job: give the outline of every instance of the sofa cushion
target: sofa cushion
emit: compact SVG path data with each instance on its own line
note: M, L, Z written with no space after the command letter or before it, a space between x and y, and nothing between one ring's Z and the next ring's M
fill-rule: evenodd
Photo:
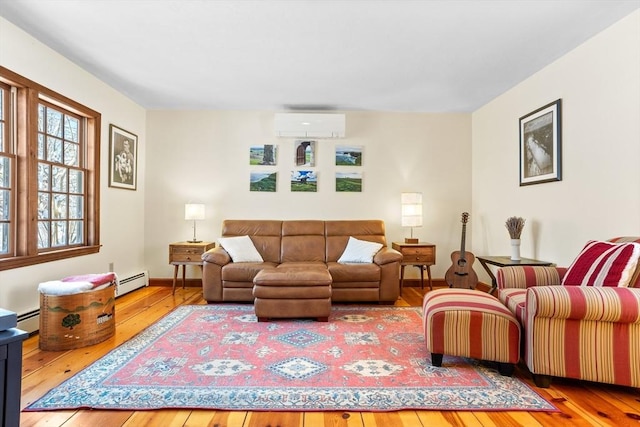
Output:
M237 263L252 262L263 262L263 258L257 250L249 236L240 236L236 237L222 237L218 239L219 243L229 254L232 260Z
M270 263L229 263L222 268L221 279L225 282L247 282L251 283L256 275L263 269L272 267L275 268L278 264Z
M360 240L350 236L347 245L341 257L338 259L338 263L372 263L374 255L384 246L380 243Z
M582 286L615 286L624 287L628 286L632 275L635 270L640 254L640 243L615 243L591 240L587 243L581 252L569 267L562 281L562 285L567 286L575 285Z
M499 290L499 301L503 304L512 312L522 325L524 325L526 309L526 295L527 289L519 288L508 288Z
M329 262L327 265L334 282L379 282L380 280L381 271L379 266L373 263L369 264L364 263L360 264L351 264L347 265L334 262Z

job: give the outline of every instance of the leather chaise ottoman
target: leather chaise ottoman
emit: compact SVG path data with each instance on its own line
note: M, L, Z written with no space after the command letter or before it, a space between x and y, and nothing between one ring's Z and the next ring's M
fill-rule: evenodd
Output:
M272 318L315 318L319 321L327 322L331 309L332 279L328 270L324 268L292 267L283 267L281 268L267 268L260 271L253 280L254 285L253 290L255 312L259 322Z

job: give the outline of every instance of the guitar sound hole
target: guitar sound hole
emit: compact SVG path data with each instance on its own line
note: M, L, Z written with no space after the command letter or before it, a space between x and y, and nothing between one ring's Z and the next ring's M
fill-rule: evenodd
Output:
M457 263L459 267L465 267L467 262L466 261L465 259L459 259Z

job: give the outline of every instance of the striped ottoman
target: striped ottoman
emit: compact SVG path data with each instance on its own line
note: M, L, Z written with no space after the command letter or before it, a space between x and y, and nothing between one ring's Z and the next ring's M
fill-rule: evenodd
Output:
M492 295L476 290L453 288L434 290L426 294L423 301L423 325L427 349L431 354L432 364L439 367L442 363L443 354L498 362L500 374L510 376L513 372L515 364L519 361L520 341L520 325L511 312Z

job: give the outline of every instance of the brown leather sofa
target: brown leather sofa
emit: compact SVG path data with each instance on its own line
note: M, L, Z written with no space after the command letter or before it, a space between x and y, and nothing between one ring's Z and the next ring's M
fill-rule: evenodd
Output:
M229 254L219 246L203 254L203 297L209 302L253 302L253 279L260 270L267 268L297 267L308 268L327 268L332 278L332 289L331 300L335 302L376 302L394 304L399 294L399 267L402 256L398 251L387 247L384 222L379 220L335 220L331 221L313 220L224 220L222 227L221 237L249 236L264 262L260 263L244 262L233 262ZM374 257L372 263L354 264L337 263L347 245L349 237L379 243L384 245Z

